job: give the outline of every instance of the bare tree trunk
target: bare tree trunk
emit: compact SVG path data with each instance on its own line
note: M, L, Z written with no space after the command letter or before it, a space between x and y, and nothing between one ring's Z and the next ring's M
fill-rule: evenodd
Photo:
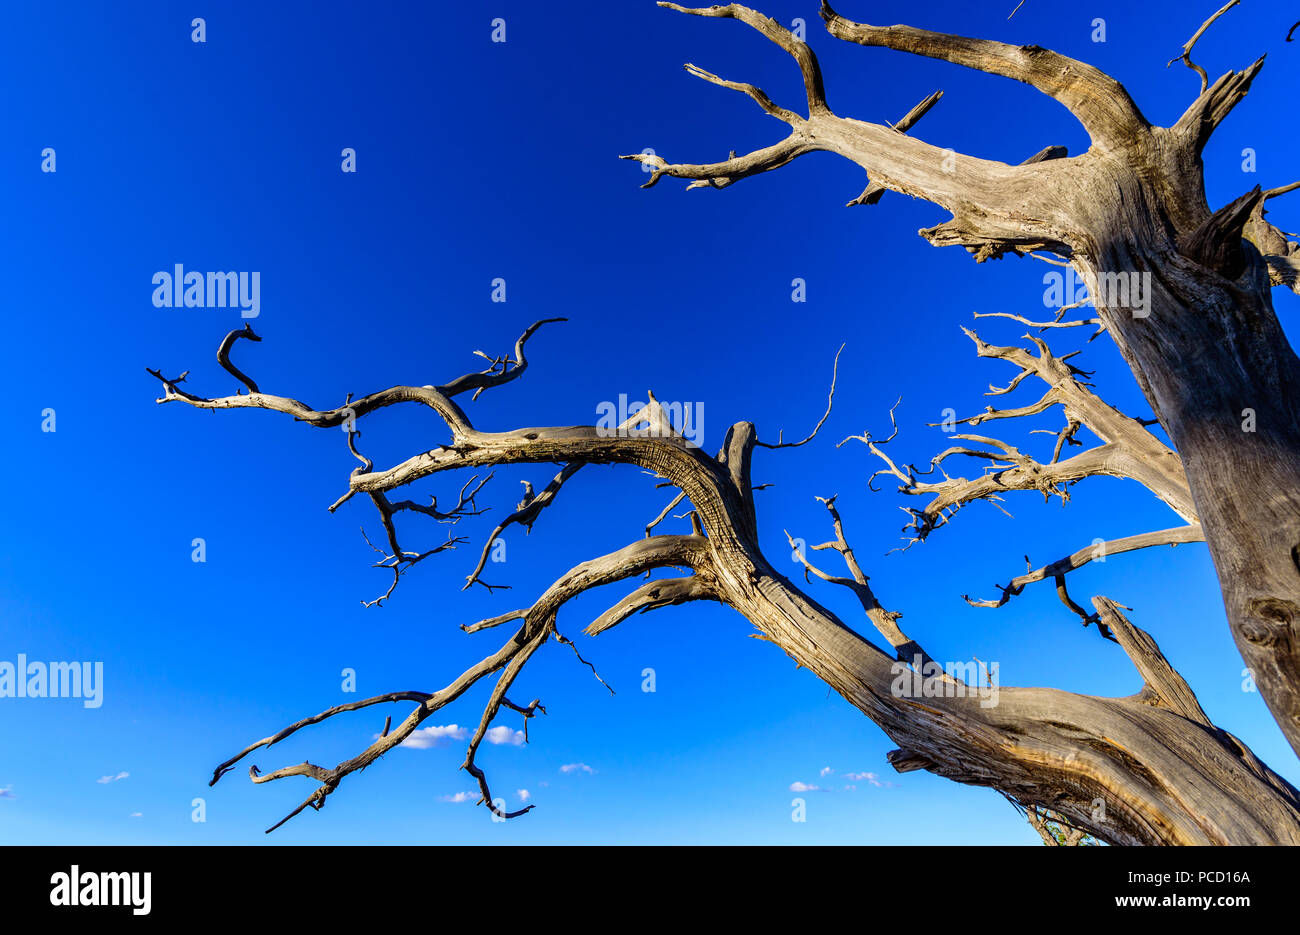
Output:
M1179 454L1218 574L1231 630L1264 698L1295 752L1300 750L1300 366L1274 315L1268 290L1278 284L1300 291L1300 246L1264 220L1264 201L1300 188L1300 183L1249 192L1212 214L1204 193L1202 153L1211 135L1246 95L1264 60L1211 82L1189 56L1197 40L1230 6L1216 12L1184 46L1181 59L1201 77L1201 91L1173 127L1151 126L1120 82L1091 66L1036 46L1017 46L899 26L879 26L848 21L822 2L821 14L831 35L844 41L934 58L1026 83L1056 99L1080 121L1092 140L1088 152L1069 158L1063 147L1050 147L1015 166L938 149L905 133L939 100L933 93L894 126L840 117L830 107L818 62L810 47L775 21L739 4L692 9L661 1L660 6L708 18L735 19L755 29L793 57L803 75L808 117L777 105L760 89L687 66L699 78L745 94L791 129L786 139L772 146L713 164L670 163L656 154L627 155L652 169L648 188L665 176L690 180L690 187L725 188L748 176L779 168L808 151L834 151L866 169L870 185L851 205L875 204L885 189L927 199L951 212L952 220L919 232L934 245L962 245L979 260L1047 251L1062 258L1082 275L1101 316ZM1138 292L1139 303L1112 293L1118 283Z
M824 500L836 537L812 550L839 554L849 574L838 577L801 558L809 575L851 590L893 654L870 643L774 569L760 550L750 465L755 448L786 448L810 441L761 443L752 423L735 424L713 458L685 439L655 399L614 431L588 426L533 427L495 433L478 430L452 396L503 385L527 367L522 345L541 323L526 330L512 359L438 386L388 388L332 410L316 410L294 399L264 393L228 360L237 337L256 338L250 328L227 335L217 358L250 392L212 399L190 394L155 370L166 391L160 402L178 401L203 409L258 408L282 412L317 427L333 427L396 403L423 404L442 418L452 439L385 470L375 470L348 431L348 446L361 463L336 507L360 493L374 501L390 543L394 587L403 571L442 549L417 552L400 547L393 517L407 511L453 522L476 511L466 482L454 508L446 512L389 497L397 488L443 472L514 464L565 464L543 495L524 502L506 522L534 523L583 464L630 464L659 475L690 504L691 534L651 535L664 513L646 527L646 538L572 568L530 605L463 628L471 634L515 622L519 626L501 647L436 691L394 692L330 708L252 744L214 769L213 784L250 754L328 718L380 704L407 702L416 706L395 728L390 720L368 748L330 769L307 762L264 773L254 764L249 773L256 784L304 776L320 786L271 830L308 808L321 809L347 776L368 766L488 675L500 673L468 750L464 767L479 783L483 804L507 819L525 813L501 810L476 759L480 742L503 707L530 719L544 709L538 700L522 706L506 696L531 657L549 638L573 647L556 629L558 615L570 599L589 590L669 567L689 569L689 576L647 580L594 620L585 630L593 637L645 611L704 599L729 605L750 620L760 632L879 725L900 746L889 758L898 771L925 769L956 781L994 788L1020 806L1049 809L1075 827L1113 844L1300 844L1300 793L1206 717L1191 690L1148 635L1131 624L1111 600L1094 598L1097 619L1113 634L1145 682L1140 694L1126 698L1098 698L1039 688L998 687L995 695L945 670L897 626L900 615L881 606L850 546L833 497ZM1045 356L1024 363L1058 373L1060 360ZM1061 383L1052 392L1074 393Z
M1265 265L1248 243L1240 253L1250 253L1246 270L1230 280L1169 251L1162 256L1141 256L1129 245L1108 249L1099 262L1102 269L1148 275L1153 291L1149 318L1134 317L1128 309L1102 307L1101 316L1142 385L1155 412L1179 452L1217 572L1233 637L1267 704L1293 747L1300 753L1300 441L1300 363L1282 333L1270 302ZM1098 267L1087 268L1090 289L1095 296Z
M996 703L986 706L978 696L899 697L893 689L900 670L896 661L862 638L772 568L749 542L714 551L715 580L722 597L800 665L810 670L881 727L901 747L889 757L899 771L921 768L961 783L993 787L1021 803L1046 806L1105 841L1116 844L1300 844L1300 793L1251 754L1236 738L1210 724L1184 681L1167 663L1149 636L1129 623L1112 603L1099 597L1097 607L1148 682L1141 693L1130 698L1104 699L1039 688L1001 688Z
M993 438L957 435L986 449L956 447L944 453L986 457L997 469L976 479L928 482L890 460L868 434L861 437L909 493L934 495L926 508L911 511L918 540L967 503L1017 489L1064 497L1068 485L1097 473L1133 478L1166 502L1187 525L1110 542L1119 551L1205 539L1211 547L1235 638L1284 734L1300 750L1300 368L1272 311L1269 286L1300 288L1300 248L1264 220L1263 202L1300 185L1249 193L1211 214L1203 191L1201 153L1211 133L1246 94L1263 61L1210 83L1190 59L1191 48L1217 14L1184 47L1183 60L1203 77L1201 92L1173 128L1152 127L1117 80L1045 49L846 21L823 3L829 33L847 41L936 58L1025 82L1055 98L1081 121L1093 144L1081 157L1051 146L1016 167L941 150L906 134L940 98L931 94L894 126L838 117L830 108L815 54L780 24L736 3L693 10L662 3L685 13L741 21L792 55L802 73L808 117L778 106L760 89L687 66L695 76L746 95L791 131L775 145L711 165L671 164L656 154L630 156L653 169L647 187L666 176L717 189L817 150L837 152L869 172L868 188L850 204L874 205L886 189L923 197L950 211L952 220L921 232L934 245L962 245L979 260L1049 251L1080 272L1111 335L1178 452L1087 390L1066 358L975 342L979 355L1007 359L1023 369L1004 393L1032 372L1050 387L1038 404L962 419L968 425L1063 407L1067 422L1046 465ZM346 436L358 466L333 511L359 493L377 508L389 547L378 565L393 574L387 598L410 567L465 540L454 537L426 552L401 548L395 518L418 513L449 524L477 512L473 477L449 510L389 499L396 489L439 473L516 464L564 465L541 494L528 496L502 524L532 525L584 464L626 464L654 473L679 492L636 542L573 567L530 605L463 628L470 634L513 623L512 636L439 690L389 693L327 709L250 745L214 770L213 784L250 754L330 717L384 703L414 703L411 713L358 754L328 769L308 762L265 773L251 766L254 783L304 776L320 784L281 824L309 807L320 810L346 777L374 762L483 678L499 673L462 765L479 783L482 803L502 818L518 816L500 808L475 757L490 725L504 708L530 720L543 706L512 703L507 694L535 652L551 638L578 651L555 627L563 605L585 591L670 567L691 573L642 583L586 627L593 636L646 611L700 599L727 604L881 727L900 746L889 758L898 771L924 769L963 783L991 787L1026 808L1048 811L1112 844L1300 844L1300 793L1210 720L1155 641L1101 596L1087 612L1065 594L1064 576L1090 559L1077 554L1011 580L999 600L970 602L995 608L1031 582L1054 578L1063 602L1123 648L1145 683L1134 697L1098 698L1046 689L1001 687L993 704L979 687L940 669L877 600L849 545L833 497L824 499L836 538L813 549L839 554L849 574L833 575L802 557L807 575L851 590L892 653L865 639L774 569L760 550L749 462L756 447L787 448L800 443L760 443L752 423L736 423L714 458L687 441L655 399L613 432L587 425L480 431L453 397L506 385L528 367L523 348L539 321L487 369L437 386L394 386L328 411L264 392L228 359L237 339L260 340L249 327L226 336L217 359L249 392L214 399L191 394L157 371L164 398L204 409L269 408L317 427L337 426L399 402L426 406L446 424L450 440L381 471ZM691 533L655 536L653 529L686 500ZM1059 456L1082 424L1104 443L1063 461ZM483 557L465 583L487 586Z

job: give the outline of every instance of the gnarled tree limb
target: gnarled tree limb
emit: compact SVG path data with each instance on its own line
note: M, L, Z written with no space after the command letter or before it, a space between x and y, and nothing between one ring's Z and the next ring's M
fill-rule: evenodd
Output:
M758 545L748 474L754 428L746 422L735 425L721 454L713 459L678 435L612 434L585 425L481 432L461 416L446 419L453 441L388 470L354 473L350 482L356 490L386 493L419 477L454 469L525 463L624 463L657 473L691 499L697 530L690 535L650 536L560 575L531 606L483 621L469 630L515 621L520 625L504 644L434 693L399 692L329 709L257 742L216 768L213 782L253 750L268 747L310 724L381 702L406 701L416 704L401 723L379 735L364 751L330 769L306 763L263 774L253 767L253 780L264 783L301 775L319 785L284 821L310 806L319 810L345 777L364 768L409 737L419 724L490 674L500 672L462 765L478 781L482 803L502 818L520 815L500 809L475 758L480 743L502 706L529 717L539 702L522 710L506 697L532 657L556 633L556 616L578 595L660 567L687 568L692 576L644 583L595 620L589 630L598 634L633 612L696 599L716 600L737 610L770 640L875 721L901 748L890 759L899 770L923 768L957 781L995 788L1023 805L1050 808L1065 821L1112 843L1185 843L1300 842L1300 794L1221 731L1188 716L1187 698L1174 690L1176 675L1150 639L1134 636L1125 646L1152 691L1132 698L1106 699L1042 689L976 685L949 671L935 672L918 652L910 662L895 662L900 646L887 654L802 592L771 566ZM825 499L836 537L821 548L841 554L852 577L840 580L808 565L809 573L853 588L870 619L889 636L898 616L877 602L847 540L833 497ZM207 400L169 393L167 399L190 401L205 409ZM1095 817L1092 802L1106 801L1104 821ZM252 394L268 408L281 408L280 401Z
M1121 83L1093 67L1036 46L1018 46L913 28L855 23L822 6L829 33L851 42L942 60L1030 84L1059 101L1085 126L1092 144L1084 154L1012 166L940 149L882 125L820 112L794 120L788 140L767 152L712 166L673 164L654 156L655 175L726 182L783 165L806 151L832 151L863 167L874 184L929 200L952 214L951 220L920 231L933 245L961 245L980 261L1012 254L1055 254L1076 269L1093 297L1098 314L1185 465L1187 485L1196 515L1205 531L1234 639L1274 717L1296 752L1300 754L1300 581L1295 556L1300 550L1300 362L1277 321L1269 293L1272 286L1298 287L1300 261L1291 240L1264 250L1243 241L1250 233L1262 197L1253 193L1214 211L1206 198L1202 155L1209 138L1245 97L1264 66L1262 57L1209 83L1171 127L1151 126ZM758 14L735 4L705 13L757 22ZM1260 508L1260 491L1268 491L1267 506Z

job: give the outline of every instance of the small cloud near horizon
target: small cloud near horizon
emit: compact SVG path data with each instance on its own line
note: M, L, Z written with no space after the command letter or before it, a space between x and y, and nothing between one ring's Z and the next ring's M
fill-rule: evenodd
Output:
M596 770L584 763L579 762L562 765L560 771L566 774L577 771L581 771L590 774L594 774Z
M126 771L122 771L115 775L104 775L95 781L99 784L107 784L128 778L130 774Z

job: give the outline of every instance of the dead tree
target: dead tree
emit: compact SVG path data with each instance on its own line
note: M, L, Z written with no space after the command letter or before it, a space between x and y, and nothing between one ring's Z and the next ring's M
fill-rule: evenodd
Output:
M752 84L730 81L688 63L690 74L749 96L763 111L790 127L788 136L771 146L709 164L670 163L658 155L629 155L652 170L647 188L668 177L690 180L690 187L723 188L817 150L839 154L865 169L870 184L850 205L875 203L886 190L926 199L950 213L952 219L919 232L931 245L961 245L979 262L1008 255L1048 254L1080 273L1099 315L1180 457L1192 502L1178 512L1198 520L1215 565L1233 637L1282 732L1300 754L1300 362L1282 332L1271 302L1270 288L1280 285L1300 292L1300 245L1265 220L1265 202L1300 186L1298 182L1265 191L1257 187L1213 211L1206 201L1202 153L1212 134L1246 96L1265 59L1211 81L1190 58L1196 41L1233 3L1217 11L1184 46L1179 57L1201 77L1200 91L1172 127L1152 126L1120 82L1096 68L1046 49L950 35L900 25L876 26L845 19L824 2L820 14L832 38L932 58L1026 83L1058 101L1080 122L1090 138L1090 149L1075 157L1054 145L1015 166L940 149L905 132L938 100L933 94L895 126L843 117L832 111L813 49L774 20L739 4L692 9L661 1L663 7L704 17L734 19L760 33L795 59L803 79L807 116L781 106Z
M678 573L637 583L584 629L592 637L648 611L693 601L714 601L736 609L768 640L862 711L899 745L888 758L899 772L924 769L959 782L996 789L1036 818L1045 815L1076 844L1084 831L1113 844L1300 843L1300 794L1230 734L1212 725L1189 687L1150 638L1105 597L1093 598L1094 611L1130 659L1144 683L1137 695L1104 699L1043 688L1000 687L992 704L980 687L933 667L930 655L898 627L900 613L880 604L847 538L834 497L821 498L834 537L812 550L838 556L842 571L805 559L806 577L850 589L884 646L864 637L776 569L760 549L751 465L756 450L785 448L809 442L761 441L752 422L734 423L715 456L685 438L655 398L616 429L581 426L531 427L492 431L476 427L456 397L496 390L526 373L525 343L545 321L525 330L511 355L494 358L488 369L435 386L394 386L324 411L262 390L228 358L237 339L259 340L250 327L230 333L219 347L218 360L248 391L212 399L182 390L181 381L151 370L165 388L159 403L181 402L200 409L256 408L277 411L319 428L349 424L348 445L360 461L333 509L359 495L374 502L391 547L383 567L406 567L430 554L402 549L395 522L400 514L454 522L472 506L463 483L456 510L421 509L390 497L403 486L455 471L480 472L515 464L561 465L547 492L519 505L520 522L538 523L562 486L588 463L632 466L657 476L676 493L665 510L622 549L585 561L559 576L532 604L462 627L469 635L507 625L509 637L438 690L391 692L330 708L250 744L214 769L213 784L250 754L332 717L390 703L409 704L409 714L352 757L330 768L306 762L264 773L254 764L248 771L255 784L303 776L317 783L312 793L269 831L310 807L320 810L346 777L370 765L482 679L497 678L462 763L478 784L482 804L503 818L516 817L534 806L505 813L494 802L486 774L476 761L480 743L503 708L528 720L544 709L538 698L524 706L509 698L528 661L551 639L575 649L556 627L567 602L589 590L671 568ZM359 453L350 421L401 402L431 409L446 428L446 441L383 470ZM656 534L655 528L677 504L685 502L690 531Z
M1080 352L1057 357L1038 336L1026 335L1038 354L1018 346L991 346L966 328L980 357L1010 362L1020 369L1005 387L991 384L987 395L1000 396L1017 391L1031 375L1047 387L1035 403L1002 409L989 406L981 413L951 422L949 437L959 442L932 457L925 470L898 464L885 448L899 432L891 410L892 434L878 441L868 433L846 439L861 441L886 465L871 475L868 484L871 490L882 475L897 479L902 494L929 499L921 508L903 507L909 518L907 548L950 523L961 509L977 501L998 506L1013 492L1029 492L1068 502L1072 486L1090 477L1107 476L1130 479L1147 488L1185 522L1181 525L1088 545L1052 563L1036 568L1028 561L1025 573L1011 579L996 599L963 598L974 607L1001 607L1035 581L1052 580L1063 604L1082 619L1085 626L1098 621L1098 615L1079 606L1069 597L1065 576L1095 560L1147 548L1205 541L1179 457L1147 429L1148 422L1129 417L1100 398L1086 380L1091 374L1068 362ZM1006 441L986 435L954 432L959 424L972 427L1044 414L1059 406L1065 423L1059 431L1037 429L1056 438L1050 458L1042 462ZM979 477L950 477L945 467L947 460L960 456L986 462ZM1076 436L1081 428L1093 433L1102 443L1062 460L1066 447L1085 447ZM990 317L1009 317L1044 328L1047 324L994 312ZM1059 315L1053 324L1085 324L1089 321L1062 322Z

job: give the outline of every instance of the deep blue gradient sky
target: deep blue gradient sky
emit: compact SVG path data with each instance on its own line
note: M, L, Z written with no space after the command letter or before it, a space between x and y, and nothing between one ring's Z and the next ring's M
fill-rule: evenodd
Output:
M683 61L761 86L784 105L802 107L797 70L787 56L739 23L683 17L645 2L329 3L26 4L9 7L0 39L3 99L8 483L0 561L0 659L102 660L106 700L94 711L73 700L0 699L0 841L71 843L584 842L1035 843L1038 839L997 793L888 769L886 736L732 613L709 603L657 611L591 640L580 629L623 591L585 595L559 621L618 694L611 696L563 646L547 645L511 693L545 703L527 746L484 746L480 762L513 808L526 787L538 809L503 826L469 803L442 801L474 787L459 767L464 744L394 752L269 838L261 833L312 791L307 779L253 786L241 767L210 790L211 767L254 740L334 704L389 690L439 688L505 636L463 634L457 626L528 603L563 569L634 540L667 499L636 469L585 468L529 535L507 534L507 562L489 572L513 591L458 590L491 526L552 469L501 470L482 496L493 512L461 525L473 544L421 564L382 609L360 606L388 587L357 527L379 531L368 503L328 513L354 466L340 431L312 429L277 414L154 405L160 389L144 367L191 371L190 389L211 396L235 391L214 355L237 310L153 308L151 275L172 268L261 271L260 344L240 344L234 358L266 389L324 408L393 383L439 383L482 364L471 351L504 352L532 319L567 315L535 336L526 377L471 404L480 428L586 423L621 393L703 404L706 448L738 419L801 436L821 414L834 350L846 342L835 412L816 444L755 457L761 528L771 555L788 552L782 530L819 542L829 535L816 495L838 494L850 535L880 597L937 659L998 661L1003 683L1127 695L1141 684L1118 648L1082 628L1042 585L997 611L968 608L959 595L994 596L993 583L1093 542L1175 525L1177 518L1140 487L1102 479L1077 486L1067 507L1027 495L1006 502L1015 520L978 503L920 547L897 554L900 495L868 492L869 452L836 440L866 430L887 434L889 408L901 394L899 458L923 462L947 441L926 423L984 408L983 390L1014 375L1008 364L978 360L960 330L977 310L1042 314L1044 264L1026 258L976 266L964 251L933 249L914 233L947 217L932 205L889 194L875 208L844 208L865 183L859 168L822 153L723 191L688 191L670 179L645 192L640 167L614 157L651 147L675 161L709 161L776 141L785 129L741 96L687 76ZM786 23L803 16L839 113L892 121L937 87L947 95L915 132L930 143L1015 162L1053 143L1084 149L1082 128L1054 102L1019 84L827 37L813 0L766 0L761 7ZM1195 96L1197 77L1168 61L1217 3L1029 2L1008 22L1012 2L842 2L843 15L1047 46L1094 63L1124 81L1151 121L1168 125ZM1073 576L1076 599L1103 593L1127 605L1190 681L1210 715L1294 783L1300 768L1243 675L1203 545L1119 557ZM1212 205L1296 175L1292 92L1300 45L1283 43L1295 6L1251 0L1219 21L1196 52L1213 77L1270 54L1250 96L1216 136L1206 155ZM331 766L367 745L388 711L375 708L313 728L249 759L267 771L306 759ZM399 406L362 421L364 451L383 467L444 440L426 413ZM1104 336L1080 357L1105 397L1138 416L1150 412ZM1058 413L1004 436L1047 456ZM427 723L476 724L487 683ZM850 594L812 587L811 594L865 629ZM429 547L446 533L416 518L402 524L409 544ZM995 319L977 323L986 340L1012 344L1025 328ZM792 782L815 784L804 823L791 822ZM1278 201L1272 217L1284 230L1300 227L1296 204ZM412 491L450 495L460 482L451 476ZM1275 295L1284 322L1300 314L1294 295ZM1054 340L1059 353L1085 346L1077 329ZM207 18L207 43L190 42L192 16ZM358 696L340 692L343 668L357 670ZM357 149L358 173L340 172L342 148ZM42 148L57 150L57 173L40 172ZM508 302L490 302L493 278L506 278ZM490 42L492 18L505 17L507 42ZM190 821L193 797L206 798L207 822ZM791 303L793 278L806 279L808 302ZM657 670L657 692L639 690L644 667ZM207 562L191 562L193 538L207 540ZM1258 172L1242 172L1243 148L1257 151ZM57 411L57 432L41 432L43 409ZM848 771L880 775L846 791ZM1094 18L1106 19L1106 43L1092 42Z

